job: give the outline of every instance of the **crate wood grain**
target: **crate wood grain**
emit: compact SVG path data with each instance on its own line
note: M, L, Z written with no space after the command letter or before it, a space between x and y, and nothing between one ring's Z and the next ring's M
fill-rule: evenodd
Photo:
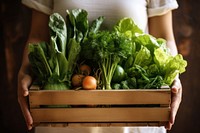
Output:
M133 123L139 123L137 125L145 125L143 124L152 125L149 123L164 123L169 121L170 107L169 107L171 96L170 89L141 89L119 90L68 90L64 91L46 90L41 90L36 86L32 86L29 93L30 111L32 116L35 123L39 123L44 122L53 123L57 122L60 123L64 122L69 123L85 123L98 123L112 125L123 125L117 123L122 123L130 125L134 125ZM42 105L72 105L72 108L64 108L60 107L54 108L48 108L48 106L42 107ZM86 105L103 105L101 106L88 106Z

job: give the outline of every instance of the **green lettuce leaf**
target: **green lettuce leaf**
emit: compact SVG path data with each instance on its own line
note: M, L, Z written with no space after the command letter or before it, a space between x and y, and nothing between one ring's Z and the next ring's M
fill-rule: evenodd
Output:
M149 65L151 63L152 57L150 52L146 47L142 46L141 47L141 48L137 54L135 58L134 63L136 65L138 65L142 67Z
M124 66L122 65L126 71L128 76L127 78L136 78L137 87L142 88L158 88L162 86L160 85L166 85L170 86L177 75L182 73L184 72L187 65L187 63L182 57L180 54L176 56L175 57L171 55L169 49L168 49L166 44L166 40L161 38L155 38L154 36L145 33L140 29L138 27L133 21L132 19L128 18L123 18L114 26L114 30L120 35L124 35L131 40L134 45L132 49L133 53L129 56L127 60L125 61Z
M170 59L167 63L165 68L166 70L164 79L167 84L171 85L173 81L177 75L182 73L186 71L187 62L184 60L181 54L179 54L174 57L170 58Z
M124 33L126 36L131 37L135 36L136 33L138 33L142 34L143 32L134 22L132 19L128 18L124 18L122 19L114 26L114 30L118 32L119 33Z

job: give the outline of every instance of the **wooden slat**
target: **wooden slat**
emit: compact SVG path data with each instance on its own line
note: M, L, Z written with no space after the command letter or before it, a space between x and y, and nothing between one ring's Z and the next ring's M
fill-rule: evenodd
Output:
M96 123L98 122L94 123L95 122L91 123L71 123L63 124L66 127L126 127L141 126L165 126L166 124L166 122L127 122L121 123L117 122L113 123L108 122L106 123ZM62 124L58 124L58 126L62 125ZM43 125L45 126L44 122ZM48 123L47 125L49 125ZM55 125L57 125L56 123Z
M69 122L57 123L52 123L45 122L41 123L37 125L34 126L45 127L61 127L65 128L67 127L71 128L72 126L72 128L77 127L77 128L84 127L125 127L142 126L164 126L168 123L166 122L126 122L122 123L118 122L111 123L113 122L99 122L101 123L95 122L89 122L91 123L87 122L88 123L84 122L84 123L73 122L67 123Z
M169 116L170 110L169 108L67 108L69 109L62 108L58 109L54 108L55 109L31 109L31 112L34 122L143 122L154 121L158 122L167 121L169 120Z
M30 101L30 105L59 105L65 104L65 105L69 104L70 105L77 105L84 104L82 105L93 104L100 104L104 105L109 104L107 105L113 104L111 105L122 104L169 104L171 98L170 93L171 93L169 89L148 90L140 89L141 90L138 89L134 90L88 90L90 91L85 90L81 90L77 91L73 90L61 91L30 91L29 93Z

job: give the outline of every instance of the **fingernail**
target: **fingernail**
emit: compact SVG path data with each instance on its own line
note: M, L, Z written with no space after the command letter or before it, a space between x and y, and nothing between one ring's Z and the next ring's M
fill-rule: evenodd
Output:
M32 128L32 124L28 126L28 130L31 130Z
M27 96L28 95L28 91L25 91L24 94L24 96Z
M178 91L179 90L175 87L172 87L172 91L173 93L177 93Z

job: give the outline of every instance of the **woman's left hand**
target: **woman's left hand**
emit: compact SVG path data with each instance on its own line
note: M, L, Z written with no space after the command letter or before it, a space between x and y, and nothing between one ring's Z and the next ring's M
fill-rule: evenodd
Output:
M182 99L182 85L180 79L176 78L178 79L175 79L172 85L171 90L172 95L170 96L172 96L171 99L171 110L169 122L165 127L167 130L171 130L173 123L174 125L176 115L180 104Z

